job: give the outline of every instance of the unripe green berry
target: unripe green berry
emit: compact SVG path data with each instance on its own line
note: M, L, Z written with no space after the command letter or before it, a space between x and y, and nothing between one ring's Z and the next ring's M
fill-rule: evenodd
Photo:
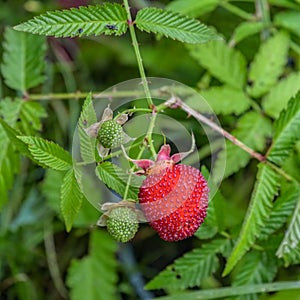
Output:
M108 232L109 232L112 237L121 242L127 242L132 239L135 235L138 229L138 223L137 216L136 212L132 209L128 207L116 207L111 210L108 218L106 222Z
M123 130L120 124L113 120L108 120L103 123L100 128L98 134L98 139L104 148L112 148L117 147L121 145L123 141Z

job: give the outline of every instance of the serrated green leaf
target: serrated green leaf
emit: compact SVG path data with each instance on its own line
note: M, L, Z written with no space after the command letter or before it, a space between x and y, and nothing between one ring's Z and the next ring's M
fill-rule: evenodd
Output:
M242 90L236 89L232 87L227 85L212 87L206 90L201 91L201 96L203 96L212 109L216 114L240 114L246 111L250 107L251 103L250 99ZM188 104L194 99L187 99L186 103Z
M264 27L264 23L262 22L244 22L240 24L239 24L234 31L232 42L235 44L239 43L240 42L246 38L252 35L259 33Z
M203 247L199 249L195 249L175 261L174 264L170 265L147 284L145 289L153 289L168 288L176 290L182 290L189 287L201 286L203 280L215 272L219 264L216 254L224 252L230 245L230 241L223 239L217 239L207 244L203 245Z
M128 27L127 22L127 17L125 8L119 4L114 4L106 3L103 5L88 6L86 7L82 6L78 8L72 8L68 10L54 11L50 11L45 14L36 17L26 22L20 24L14 27L15 30L28 32L42 35L60 37L67 37L84 36L105 34L108 35L121 35L126 32Z
M166 8L168 10L183 14L183 15L187 15L191 17L198 17L202 15L210 12L214 10L221 1L219 0L200 0L202 1L196 0L174 0L167 5Z
M298 185L294 183L284 184L281 190L281 194L275 202L272 211L268 220L262 230L258 239L262 240L267 238L276 232L287 220L294 210L297 201L300 197L300 191Z
M67 280L67 284L70 289L70 296L71 300L83 300L81 299L98 300L102 299L111 300L116 300L116 290L118 277L117 274L117 262L115 258L115 253L117 249L116 244L109 235L102 231L93 231L90 239L90 254L79 261L80 260L73 260L68 271Z
M4 121L15 129L26 135L32 135L36 134L36 131L40 131L42 128L42 124L41 119L46 117L47 113L41 103L35 102L25 101L22 99L17 98L15 99L6 98L0 102L0 107L1 115L3 115Z
M72 158L69 153L62 148L57 144L51 141L48 141L38 137L26 136L18 136L19 139L28 145L28 148L34 159L40 163L44 168L44 166L52 168L61 171L70 169L72 166Z
M96 174L99 178L102 181L110 188L117 192L122 197L125 191L127 183L128 177L128 175L124 170L117 166L109 162L104 162L97 166L96 170ZM133 199L135 200L139 198L137 196L138 192L138 186L140 186L140 182L137 182L137 179L134 177L132 177L131 185L128 192L128 199Z
M271 117L278 118L281 111L286 108L289 101L292 97L295 97L300 88L299 81L300 83L300 72L292 73L287 77L279 81L262 100L262 105L265 112Z
M261 151L264 149L266 142L266 138L271 135L272 127L270 121L262 115L256 112L249 112L240 118L237 125L236 129L232 130L232 135L241 140L245 144L256 151ZM229 141L226 141L226 148L221 151L218 156L215 162L214 171L217 175L221 173L224 165L224 160L226 161L226 165L225 169L224 178L228 177L247 165L251 158L251 156L243 150L238 147Z
M232 284L232 286L245 286L250 284L267 282L271 282L274 278L276 274L277 270L276 262L275 258L270 256L267 252L249 252L240 263ZM257 299L256 295L252 294L248 294L234 298L236 300L246 300Z
M148 7L138 11L136 18L135 23L138 28L143 31L150 32L158 34L162 34L167 37L178 40L185 43L190 43L194 44L203 43L220 38L214 31L198 21L198 20L189 18L180 14L173 12L152 7Z
M299 36L300 36L299 30L300 26L300 12L298 11L284 11L286 12L281 12L275 15L274 21L275 25L280 26L286 29Z
M268 152L267 157L269 160L281 166L288 157L292 151L293 147L300 138L300 93L298 93L295 98L291 99L286 110L282 111L279 118L275 123L275 133L273 142Z
M3 62L1 66L1 69L6 85L13 89L22 91L23 93L29 89L38 85L44 81L45 59L46 43L44 38L35 36L28 34L15 31L9 28L7 28L4 35L4 45Z
M299 254L300 234L300 189L298 186L298 200L297 205L295 208L293 215L286 232L284 238L281 243L276 253L277 257L283 257L285 256L287 261L289 256L294 254L298 252Z
M95 161L95 154L96 140L97 139L89 137L85 131L86 128L97 122L97 119L95 111L93 106L92 99L92 94L90 93L85 100L84 104L83 105L78 124L78 129L80 148L80 152L82 160L87 163L90 163Z
M286 64L290 40L289 37L286 33L280 32L263 43L260 47L253 60L250 66L249 78L247 79L251 82L251 86L248 86L247 90L250 95L254 97L259 97L263 95L269 91L269 89L277 83L278 79L283 72L285 64Z
M80 189L79 185L75 176L75 173L73 169L70 169L66 174L63 180L61 187L61 201L60 205L61 211L65 221L66 229L68 232L71 230L73 222L78 213L82 203L84 197Z
M59 171L52 169L49 169L45 170L45 175L43 181L41 185L41 191L46 200L47 206L48 206L60 217L62 217L60 207L61 184L62 183L65 176L64 172Z
M259 164L258 167L259 168L255 185L251 198L248 210L237 241L231 254L228 260L223 274L224 276L228 274L247 251L248 251L255 241L270 215L272 208L272 202L279 188L279 175L266 164Z
M215 77L222 82L226 83L231 86L238 89L242 88L244 86L246 79L246 61L243 55L237 50L226 45L225 41L221 40L219 41L212 41L206 44L200 45L191 45L187 46L190 52L190 54L199 64L205 68Z

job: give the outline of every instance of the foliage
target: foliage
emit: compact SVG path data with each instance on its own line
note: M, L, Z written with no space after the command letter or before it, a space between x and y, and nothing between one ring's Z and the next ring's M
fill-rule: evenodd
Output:
M295 298L299 289L300 237L300 88L299 1L272 0L256 1L184 0L160 1L148 7L149 1L93 4L97 1L71 1L73 5L66 1L25 1L22 5L14 0L1 8L2 49L0 98L0 292L4 299L160 299L278 299ZM135 238L129 243L119 245L109 236L104 228L97 227L109 208L101 210L101 205L115 205L121 199L138 201L138 189L145 176L136 176L135 159L154 157L160 146L157 141L165 141L173 146L178 141L185 147L184 138L163 118L170 118L194 133L197 150L189 157L191 161L201 162L201 171L207 179L211 193L206 219L192 238L176 243L163 243L147 224L143 224ZM134 142L109 150L102 157L97 136L99 118L107 103L114 109L112 118L122 124L124 131L133 136ZM145 78L145 68L148 76L172 78L194 88L195 92L166 87L156 90L155 99L150 99L147 88L155 88L155 80ZM115 87L100 93L104 89L134 76L141 77L140 91L129 89L124 92ZM178 96L184 103L165 107L160 97ZM142 121L136 126L131 123L137 115ZM223 182L218 180L224 171ZM139 131L146 126L142 135Z

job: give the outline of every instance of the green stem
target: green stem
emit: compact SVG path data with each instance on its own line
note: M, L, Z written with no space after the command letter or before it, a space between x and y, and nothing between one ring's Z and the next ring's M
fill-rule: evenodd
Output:
M233 14L237 15L238 16L243 19L245 19L249 21L251 21L255 20L255 19L254 15L250 14L251 13L246 12L238 7L229 3L230 2L222 2L221 1L220 6L227 10Z
M134 23L133 23L128 2L128 0L123 0L124 6L127 13L128 22L130 34L131 35L132 43L135 53L141 78L142 79L142 83L145 93L147 99L148 105L151 109L153 106L153 104L151 96L147 79L145 74L144 67L142 62L142 58L140 52L139 47L136 36L134 27Z
M77 100L78 99L82 99L86 98L89 94L89 92L75 92L73 93L61 93L39 94L31 94L27 96L28 100L33 100L31 101L39 100L37 101L44 100L67 100L72 98ZM119 91L115 90L117 91L105 92L93 92L93 98L98 99L114 98L135 97L140 97L144 94L139 91Z

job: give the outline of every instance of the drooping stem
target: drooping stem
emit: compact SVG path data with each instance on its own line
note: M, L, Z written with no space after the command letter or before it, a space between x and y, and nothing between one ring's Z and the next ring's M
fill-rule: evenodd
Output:
M126 10L127 14L129 30L131 36L132 42L136 57L140 74L142 82L149 108L153 108L153 104L151 96L147 79L145 73L144 67L142 62L142 58L140 53L139 46L136 36L134 27L134 23L131 16L130 9L128 2L128 0L123 0L124 6Z

